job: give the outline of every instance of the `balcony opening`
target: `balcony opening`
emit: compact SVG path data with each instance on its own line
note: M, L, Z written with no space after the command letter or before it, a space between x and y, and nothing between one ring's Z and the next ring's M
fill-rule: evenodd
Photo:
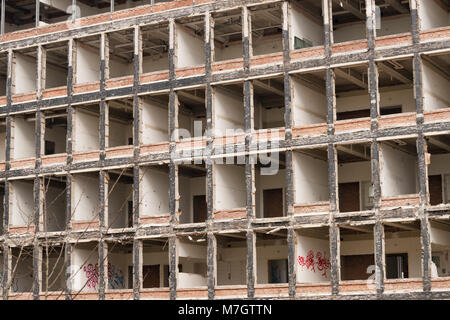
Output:
M40 27L60 22L63 22L71 19L72 12L71 11L71 3L67 1L61 1L39 0L39 25Z
M133 217L134 213L133 206L133 169L124 169L110 170L108 172L108 220L107 227L113 229L133 227Z
M170 141L168 124L169 112L168 113L169 98L169 94L162 94L160 95L151 95L142 97L142 101L143 105L142 110L142 127L141 144L146 145L156 144Z
M276 53L282 52L282 13L280 4L267 4L261 6L249 7L249 12L251 16L251 41L253 53L254 56Z
M239 133L244 133L245 126L244 121L244 108L243 83L234 83L234 84L214 86L213 97L213 124L215 137L221 137L238 134Z
M44 154L47 155L58 154L62 154L66 153L66 146L67 124L67 113L65 109L55 110L44 111L45 122L44 149Z
M393 1L387 2L383 0L377 0L376 3L376 33L377 37L379 37L403 33L411 33L411 17L409 5L409 1Z
M107 42L109 50L109 66L108 64L109 72L109 78L114 78L128 76L134 74L134 29L126 29L118 31L109 33L108 34Z
M273 230L264 230L255 234L256 238L256 260L257 284L288 284L288 259L287 236L287 230L281 230L277 231Z
M176 60L175 68L184 68L205 65L204 52L204 44L205 46L204 37L204 19L201 15L197 17L183 18L176 21L176 37L177 41Z
M330 248L329 235L329 227L319 227L317 228L313 228L303 229L296 231L297 235L296 249L297 279L297 283L302 284L309 284L313 283L329 285L331 278Z
M10 181L10 195L12 199L10 209L10 227L23 227L27 228L27 231L31 231L34 226L35 219L34 214L34 179L26 179L22 180Z
M393 197L409 195L416 195L418 192L418 160L416 144L416 138L407 138L403 139L397 139L389 141L382 141L380 145L380 160L383 164L380 172L382 197Z
M36 47L33 47L15 51L13 52L15 66L12 73L12 94L23 94L35 92L37 89L37 82L36 78L37 66L37 51Z
M438 55L422 55L422 74L424 111L427 112L437 111L446 108L450 108L450 93L448 89L450 86L450 54L442 54Z
M72 200L71 198L72 206L72 214L71 221L77 223L93 223L99 220L100 205L99 204L99 172L88 172L86 173L81 173L73 174L72 179Z
M254 126L256 130L263 129L281 128L285 127L285 121L284 117L285 113L284 98L285 91L284 90L284 78L272 78L270 79L263 79L253 80L253 84L254 92L253 96L254 102Z
M153 238L155 239L143 241L143 254L142 277L142 288L169 288L169 253L168 238Z
M99 276L99 265L98 242L87 242L85 243L77 243L72 247L71 264L73 266L71 274L72 290L79 293L90 292L98 292Z
M63 246L57 246L47 245L42 247L42 259L41 291L45 293L50 292L62 292L66 287L66 280L65 247Z
M214 24L214 62L236 59L241 59L243 55L242 38L242 11L238 9L224 12L218 12L213 14Z
M316 46L320 46L324 44L324 34L323 25L322 6L320 1L310 0L305 1L294 1L292 5L291 16L291 28L293 37L292 41L293 49L296 50Z
M338 184L339 212L355 212L369 210L373 209L373 190L371 174L371 147L369 143L361 143L359 144L354 144L340 145L336 146L338 158Z
M157 25L145 26L141 28L142 39L143 43L142 47L143 61L142 63L143 67L143 73L155 72L169 69L169 61L168 57L169 45L169 27L167 23L162 23Z
M8 33L23 30L34 28L36 25L36 1L28 1L6 0L5 3L5 33Z
M246 257L247 253L247 245L245 232L241 232L237 233L224 233L216 235L217 247L217 252L216 256L217 262L217 286L238 285L246 285L247 281L246 267L247 265Z
M201 234L199 235L191 235L179 238L177 243L178 251L178 259L181 269L178 273L177 288L183 289L184 288L192 288L207 287L207 243L205 234Z
M325 71L319 71L317 72L299 73L293 74L291 78L293 95L292 98L292 117L294 126L310 126L325 123L327 122L327 111Z
M285 153L273 153L267 156L267 160L271 159L270 163L266 164L266 159L263 160L264 164L259 161L257 165L255 165L255 181L256 193L255 197L256 205L256 217L261 218L273 218L285 216L286 207L285 206L286 181L285 162Z
M428 166L428 176L429 198L429 204L433 206L445 204L450 204L450 170L446 168L450 160L450 135L434 135L426 137L427 145L427 150L430 155L430 158Z
M205 88L197 88L197 89L177 91L179 104L178 122L179 134L177 138L181 140L195 138L204 136L206 128L206 116L205 93Z
M170 215L170 210L169 205L170 201L169 196L170 182L169 169L169 165L154 165L150 166L142 166L140 169L140 212L139 210L141 224L152 224L169 223Z
M178 167L178 177L179 183L178 188L180 196L179 204L181 213L179 218L181 223L204 223L207 219L206 179L207 170L204 162L197 161L201 163L185 164L180 164Z
M67 42L61 42L57 43L51 44L44 46L44 50L46 58L45 63L45 81L43 85L43 88L47 89L59 87L63 87L67 86L68 66L68 46Z
M128 243L108 242L108 253L107 260L108 262L106 267L105 274L107 271L107 290L114 290L133 289L133 243Z
M100 149L99 136L100 109L98 104L88 104L84 105L76 106L73 109L73 134L74 138L73 145L73 152L84 152L98 150Z
M66 184L66 180L65 176L48 176L43 179L44 195L44 204L43 208L44 222L45 223L44 228L47 232L60 231L66 230L66 191L67 189Z
M133 145L133 118L134 120L133 111L133 99L119 99L117 100L112 100L108 101L109 107L109 148L121 146Z
M432 255L431 278L437 278L450 277L450 221L447 217L446 219L430 219L430 235ZM418 258L420 263L420 254ZM419 267L419 271L421 270Z
M332 1L333 36L335 43L366 39L366 15L365 0L350 0L348 1Z
M12 263L11 268L11 282L10 291L14 293L28 293L32 292L33 288L33 248L21 246L22 247L17 247L11 248Z
M420 0L418 7L418 13L421 24L421 30L427 30L449 26L450 24L450 3L446 0L429 1L425 0Z
M100 53L100 38L97 34L92 36L76 39L74 45L76 52L76 58L74 62L75 72L74 80L75 84L82 84L96 82L100 81L101 72L100 69L101 62Z

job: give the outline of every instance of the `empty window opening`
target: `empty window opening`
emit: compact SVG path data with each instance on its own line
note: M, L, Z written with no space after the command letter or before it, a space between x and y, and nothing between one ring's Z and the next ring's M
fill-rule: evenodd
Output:
M422 275L421 243L420 232L420 221L416 220L403 222L384 222L385 256L386 279L393 279L388 281L395 282L396 279L402 279L413 278L420 279Z
M72 207L71 220L74 222L91 222L98 221L100 208L99 203L99 172L88 172L86 173L78 173L72 175L72 184L71 197Z
M71 258L71 265L74 266L71 271L71 275L72 289L76 292L98 292L99 278L99 267L98 242L89 242L87 243L78 243L73 246Z
M63 291L66 287L65 277L66 277L65 250L64 246L57 246L47 245L42 247L42 269L41 284L42 292L59 292Z
M428 30L436 28L445 27L450 25L450 5L449 1L445 0L430 1L424 0L420 0L417 8L420 20L421 30Z
M428 164L428 178L429 196L430 206L438 205L450 203L450 170L448 169L446 164L450 161L450 135L436 135L434 136L426 136L427 150L430 155L430 160Z
M269 4L261 6L249 7L251 18L251 40L253 55L255 56L280 52L282 51L282 12L279 4Z
M132 227L133 217L133 201L132 203L133 195L133 171L130 169L122 169L112 170L108 171L108 227L113 229L120 228L127 228Z
M379 146L380 148L380 162L383 163L380 173L381 183L381 189L382 197L385 198L416 194L418 193L418 176L417 172L418 160L416 144L416 138L407 138L405 139L397 139L390 141L382 141Z
M178 273L177 283L177 287L182 288L190 288L207 287L207 243L205 234L195 235L179 238L177 245L178 249L178 258L179 262L182 266L182 271Z
M432 259L431 274L432 278L445 277L450 277L450 233L450 219L430 219L430 234L432 255Z
M188 18L184 18L176 21L176 37L177 41L176 58L176 68L183 68L197 66L205 64L204 53L204 18L200 16L198 17Z
M146 73L155 72L169 69L169 61L168 57L169 45L169 27L167 23L157 25L145 26L141 27L142 41L142 51L143 59L142 64L143 72Z
M326 81L325 71L319 71L317 72L313 72L293 74L291 78L293 96L292 97L292 117L294 126L309 126L327 122Z
M259 79L253 81L254 114L254 126L256 130L263 129L278 128L285 127L285 123L284 118L285 114L284 99L284 82L283 78L273 78L271 79Z
M77 38L74 44L76 52L75 66L75 75L74 80L76 84L80 84L96 82L100 81L100 59L100 37L97 35L87 37L78 39Z
M242 11L238 9L230 11L214 13L213 15L214 23L214 61L221 61L235 59L242 59L243 54L242 43Z
M213 120L214 134L217 138L240 133L244 133L245 126L244 121L244 108L243 83L235 83L235 84L215 86L213 96ZM227 129L230 132L227 134Z
M168 238L155 238L155 239L143 241L143 252L142 275L142 288L169 288L169 253Z
M77 18L84 17L101 14L105 13L109 13L111 10L111 0L94 1L92 0L77 0L76 3L77 7L76 16Z
M255 197L256 205L256 216L260 218L270 218L281 217L285 215L285 199L286 183L285 160L285 153L279 153L272 159L272 163L267 165L259 162L255 167L255 181L256 193Z
M217 286L234 285L246 285L246 257L247 253L246 234L242 232L240 233L224 233L216 236L217 246Z
M90 104L86 105L75 106L73 109L73 137L74 135L73 148L74 152L84 152L96 150L100 149L99 137L100 109L98 104Z
M44 199L43 211L44 221L44 230L49 232L56 231L64 231L66 227L66 180L65 176L50 176L44 178L42 182L43 183L44 191L43 195Z
M133 145L133 99L121 99L119 100L112 100L108 102L109 106L109 148L121 146Z
M10 194L12 201L10 208L10 227L27 227L27 230L34 227L34 180L30 179L24 180L10 181Z
M11 280L10 291L14 293L18 293L33 292L33 247L25 247L21 246L21 247L12 248L11 251L12 258L11 271Z
M335 43L342 42L364 39L366 38L366 19L365 0L351 0L349 1L332 1L333 36Z
M0 53L0 97L5 96L6 96L7 78L7 54L4 53Z
M109 66L108 64L109 72L109 78L123 77L124 76L132 75L134 70L134 29L127 29L120 31L109 33L107 39L107 46L109 49Z
M206 167L204 163L198 164L180 164L178 167L178 188L180 196L179 204L181 213L180 218L180 223L202 223L206 221L207 217L206 186Z
M340 145L336 146L338 157L338 188L339 208L340 212L353 212L373 209L373 187L371 183L371 147L369 143L363 144L358 144Z
M324 41L323 42L324 35L323 26L322 5L320 1L310 0L305 1L294 1L292 5L291 16L291 30L293 37L293 49L296 50L316 46L323 45Z
M287 253L287 234L286 230L281 230L274 232L270 232L271 230L267 230L256 233L256 258L257 284L288 283Z
M142 116L141 114L142 127L141 144L146 145L162 143L169 141L169 134L168 121L169 115L168 111L169 99L169 94L164 94L160 95L142 96Z
M37 51L36 47L32 47L13 52L14 66L12 74L12 94L21 94L35 92L37 89L37 82L36 78L37 70Z
M132 243L126 243L108 242L107 247L107 261L105 273L107 272L107 289L110 290L133 289L133 247Z
M430 111L428 112L450 107L450 93L448 89L450 86L450 54L442 54L440 55L422 55L422 75L424 112Z
M72 12L71 11L71 3L65 1L61 1L39 0L39 25L40 27L55 23L67 21L67 20L71 19Z
M6 0L5 3L5 33L13 32L33 28L36 26L36 1L28 1Z
M360 225L356 226L346 225L342 225L340 228L340 257L341 279L342 281L355 280L368 280L373 275L375 271L374 248L374 242L373 225Z
M14 125L12 129L12 133L11 146L12 144L11 157L13 159L17 159L32 158L36 156L35 148L36 138L35 131L35 113L28 114L23 114L17 115L12 118Z
M389 3L383 0L377 0L376 3L376 33L377 37L411 32L411 18L409 5L409 1L390 1Z
M141 224L150 224L159 223L160 219L168 223L170 215L170 210L169 205L170 201L169 196L170 182L168 165L155 165L153 166L144 166L140 168L140 208L139 215L140 213Z
M246 194L245 171L245 165L241 164L225 164L227 160L225 159L224 164L215 164L214 167L215 192L214 201L215 201L214 205L215 215L225 212L238 211L245 212L246 208ZM234 158L227 158L229 162L237 159Z
M67 115L66 110L56 110L52 111L44 111L45 120L44 153L46 155L66 153L66 145L67 123Z
M198 89L177 91L179 104L178 115L179 139L186 139L203 137L206 129L206 117L205 94L205 89L199 87Z
M331 277L330 249L329 234L329 227L321 227L319 228L313 228L303 229L296 231L297 235L295 263L297 265L296 269L297 275L297 283L303 284L314 283L320 283L329 284Z
M328 167L328 153L326 147L321 148L307 149L298 149L294 150L292 158L294 174L295 206L296 213L305 213L309 212L307 208L313 205L323 206L323 208L318 210L324 210L328 211L329 207Z

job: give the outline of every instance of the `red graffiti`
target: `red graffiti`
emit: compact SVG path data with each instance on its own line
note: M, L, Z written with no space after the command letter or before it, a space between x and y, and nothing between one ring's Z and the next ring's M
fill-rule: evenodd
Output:
M327 271L331 266L330 261L326 258L326 254L324 253L322 258L322 252L317 252L315 256L313 250L309 250L307 255L306 258L302 256L298 256L298 262L301 267L306 267L308 271L309 270L316 272L316 266L319 271L323 271L322 276L325 277L327 276Z
M98 269L98 264L95 264L95 267L93 264L89 264L89 265L83 267L84 272L85 271L87 279L87 284L88 288L91 288L96 289L98 282L98 276L99 278Z

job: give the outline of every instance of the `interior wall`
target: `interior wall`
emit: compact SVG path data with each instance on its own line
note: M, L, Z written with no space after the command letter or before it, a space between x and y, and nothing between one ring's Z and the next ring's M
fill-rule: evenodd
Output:
M282 52L283 48L282 47L282 38L281 34L277 35L269 36L259 39L259 40L254 39L252 40L253 44L253 54L254 56L263 55L274 53Z
M450 25L450 12L446 11L440 6L436 2L436 0L419 0L418 8L418 12L421 26L422 30L427 30Z
M215 61L221 61L235 59L242 59L242 51L243 53L242 47L242 43L240 42L238 43L231 43L228 45L223 46L225 47L220 47L216 45L214 48L215 57Z
M35 121L26 121L24 117L16 116L12 119L14 119L14 124L13 131L14 139L12 140L13 148L11 156L12 156L12 159L17 159L30 158L35 157Z
M45 211L46 217L46 231L50 232L55 231L60 231L65 230L66 225L65 220L66 222L66 196L65 189L52 186L49 186L45 195L46 203ZM46 181L45 188L47 188L48 181Z
M115 120L110 118L109 125L109 147L111 147L124 146L129 145L128 140L128 139L133 137L133 129L131 124L128 124L121 122Z
M48 63L47 62L46 69L45 87L48 88L62 87L67 85L67 70L61 67L57 67Z
M264 215L264 198L263 196L264 190L273 189L283 189L283 212L285 212L284 203L285 205L286 177L286 173L285 169L281 169L274 175L262 175L258 173L255 180L256 194L256 216L261 219Z
M15 65L13 75L14 78L13 82L15 85L14 93L17 94L23 93L34 92L37 90L36 84L37 64L36 59L17 52L14 53L15 61Z
M180 202L179 202L181 213L180 219L180 223L193 223L193 197L200 195L206 195L206 177L201 177L191 178L183 176L179 176L179 186Z
M140 213L141 216L159 216L168 215L170 211L169 206L169 178L168 173L160 171L156 169L147 168L143 168L142 171L143 176L141 186Z
M42 291L47 292L45 291L54 292L59 291L63 291L66 286L65 279L65 270L66 268L64 258L64 252L58 258L58 253L47 258L44 254L43 260L42 271ZM48 269L48 276L47 273L47 267ZM47 288L47 282L48 284L48 291Z
M293 110L294 126L301 126L327 122L326 121L327 108L326 105L326 96L301 84L292 77L293 91L293 100L294 106Z
M129 272L129 267L133 265L132 254L128 253L128 249L119 248L122 249L118 252L117 250L115 251L108 252L108 288L114 290L126 289L133 285L128 283L129 277L128 270ZM114 244L111 245L114 246Z
M404 152L395 149L388 145L382 144L380 147L381 159L380 163L381 167L381 189L383 197L389 197L410 194L415 194L417 191L417 158Z
M110 66L109 64L110 72L110 78L123 77L123 76L132 75L134 72L134 64L133 62L127 63L124 61L118 59L113 56L110 55Z
M152 100L145 99L143 100L142 117L142 144L152 144L157 143L164 142L169 140L168 123L168 106L164 105Z
M168 266L169 264L169 258L167 246L164 250L158 251L152 251L146 250L144 247L143 258L143 266L150 265L159 265L160 267L160 287L164 287L164 266Z
M108 224L110 228L121 228L128 227L128 201L132 201L132 185L119 182L117 182L117 179L111 179L108 185L109 189L108 194Z
M257 268L257 283L262 284L269 283L269 260L279 260L288 258L287 245L285 244L286 240L278 240L273 244L269 245L257 244L256 248Z
M293 155L294 172L295 194L295 203L302 204L318 202L324 201L328 201L329 197L328 182L328 165L327 161L320 160L307 155L294 152Z
M331 273L329 262L330 258L330 246L329 241L324 239L297 234L296 258L297 268L297 283L312 283L330 281ZM311 257L314 262L311 266L298 264L301 258L306 263Z
M215 210L227 210L239 208L244 208L246 205L246 195L245 174L245 170L244 166L230 165L215 165L214 171L215 173L215 204L214 206Z
M96 175L78 174L74 174L72 177L72 201L73 221L92 221L98 219L99 201L99 179Z
M313 46L323 45L323 27L322 23L319 24L311 19L309 16L293 8L291 11L291 30L293 36L302 39L308 40L313 43Z
M246 246L240 247L224 248L218 246L217 251L217 285L246 285L246 259L247 251Z
M422 74L424 101L424 111L431 111L443 108L450 108L450 90L447 88L450 88L450 81L440 75L431 68L425 63L422 64Z
M371 165L370 161L361 161L359 162L355 162L339 164L338 171L338 179L339 183L357 182L364 181L371 181Z
M75 42L76 46L76 84L95 82L100 81L100 57L99 52L93 47L88 46L78 41Z
M73 272L72 285L72 289L75 291L79 291L83 292L90 291L98 291L98 276L95 275L98 269L98 248L93 245L82 245L74 248L72 252L72 268Z
M244 113L243 96L238 96L236 93L216 87L214 90L213 100L214 108L214 128L216 136L226 136L226 129L239 129L244 130L245 127L244 122Z
M438 228L432 223L430 227L430 242L437 245L444 246L448 247L450 250L450 231L441 229L442 228Z
M73 149L74 147L74 152L82 152L94 150L99 150L99 116L91 113L86 112L80 109L75 109L74 116L74 135L75 139Z
M5 128L2 128L1 132L0 130L0 162L4 162L5 161L6 151L6 133Z
M165 54L155 56L155 55L143 57L142 63L143 73L147 73L165 70L168 70L169 66L168 53L163 53Z
M178 275L177 287L179 285L180 288L191 288L203 286L207 286L206 267L206 259L207 249L205 245L201 245L195 244L179 241L177 247L178 251L179 261L183 267L182 271Z
M57 126L59 127L51 127L53 128L46 127L45 130L45 140L51 141L55 143L55 153L57 154L66 152L66 132L67 132L66 128Z
M12 181L10 185L12 189L12 198L10 210L11 210L10 225L15 226L28 226L32 224L34 220L34 186L32 181L19 181Z
M13 271L17 264L17 267L15 273L13 276L13 280L11 284L11 288L10 288L12 292L31 292L33 284L33 259L28 252L22 251L22 255L21 255L19 260L16 259L19 255L20 249L18 250L14 250L15 257L12 258L12 265Z
M181 25L176 25L177 46L178 50L177 55L177 68L192 67L190 66L204 65L204 41L200 37L196 36L189 32Z

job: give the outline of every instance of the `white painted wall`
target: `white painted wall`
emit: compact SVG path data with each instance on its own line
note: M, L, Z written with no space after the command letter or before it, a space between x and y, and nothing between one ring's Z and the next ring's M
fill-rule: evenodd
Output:
M199 37L195 36L179 25L176 26L177 46L178 51L177 54L177 68L181 68L195 66L204 64L204 41Z
M384 144L380 145L381 161L380 160L381 167L381 186L382 196L387 197L410 194L415 194L417 191L417 159L413 156L393 148Z
M355 162L349 163L339 164L338 171L338 179L339 183L357 182L362 181L371 181L371 166L370 161L362 161L360 162Z
M98 290L98 283L93 287L89 287L87 284L88 279L87 272L83 269L93 268L97 265L98 267L98 249L93 245L79 245L73 249L72 256L72 272L74 275L72 279L72 286L74 291L78 291L82 290L82 292L90 291L90 292Z
M246 195L245 174L245 170L244 166L230 165L215 165L215 204L214 206L215 210L227 210L231 209L242 208L246 206Z
M168 54L166 53L161 55L145 56L142 61L143 73L147 73L165 70L168 70L169 66Z
M15 55L15 67L13 75L14 79L13 82L15 85L14 93L18 94L23 93L33 92L37 89L36 85L36 81L37 67L36 59L29 56L26 56L20 53L16 52Z
M142 116L142 144L152 144L157 143L164 142L169 140L168 125L168 106L157 102L157 101L147 99L143 101Z
M436 2L436 0L419 0L418 8L418 12L421 26L422 30L427 30L450 25L450 12L446 11L440 6Z
M109 65L110 69L110 78L123 77L123 76L132 75L134 71L134 66L133 62L129 63L124 63L126 62L122 61L110 56L110 61Z
M293 91L293 100L294 106L293 111L294 125L297 126L309 125L318 123L322 123L326 122L326 96L301 84L292 77Z
M450 81L440 75L431 68L425 63L423 63L422 71L423 77L424 111L430 111L450 107Z
M295 203L304 204L324 201L328 201L329 197L328 182L328 166L327 161L316 159L308 155L298 153L294 151L293 156L294 172L295 194Z
M301 257L307 258L309 252L312 251L314 255L314 261L318 262L317 261L317 254L320 253L322 259L330 260L330 245L328 240L312 237L302 235L298 234L296 250L296 254L297 272L297 283L314 283L319 282L330 281L330 270L319 271L316 264L313 269L312 267L300 266L298 263L298 258Z
M74 116L74 124L75 128L74 133L75 138L74 147L74 152L82 152L94 150L99 150L99 116L92 113L86 112L80 109L75 109Z
M35 121L26 121L23 117L19 116L14 116L14 138L12 142L14 147L11 155L13 159L17 159L30 158L35 156Z
M282 38L281 34L277 35L264 38L258 40L254 38L252 39L253 45L253 55L255 56L269 54L273 53L282 52Z
M285 212L284 207L284 202L286 187L286 173L285 169L281 169L274 175L261 175L258 169L256 176L255 182L256 192L256 216L260 218L264 217L264 201L263 194L264 190L273 189L279 189L279 188L283 189L283 205L282 212Z
M245 246L239 247L229 248L217 247L217 285L242 285L246 284L246 260L247 250ZM245 245L245 239L243 243Z
M140 212L140 216L160 216L169 214L169 178L168 173L147 167L142 169L142 173L143 175L141 187Z
M292 35L297 37L301 39L305 39L311 41L315 47L316 46L323 45L323 24L318 24L306 15L298 11L294 7L291 11L291 25ZM292 40L292 46L294 41L294 37Z
M99 192L98 194L99 179L95 175L85 174L74 174L72 179L72 203L73 221L90 221L94 220L98 218L99 202Z
M181 209L180 223L189 223L193 222L193 197L199 195L206 195L206 177L189 178L181 175L179 177L180 211Z
M269 283L269 265L268 260L274 260L287 259L287 246L284 240L275 240L278 241L274 244L268 245L261 244L257 245L256 249L257 267L257 283L262 284Z
M214 49L215 57L215 61L221 61L235 59L241 58L243 57L243 53L242 44L241 42L237 43L232 43L223 47L215 46Z
M240 96L233 92L220 88L215 88L213 97L214 109L214 122L216 133L215 131L216 136L222 136L226 135L226 129L240 129L244 130L244 113L243 96Z
M85 45L80 42L75 42L76 46L77 53L76 64L76 80L75 78L77 84L84 83L96 82L100 80L100 56L98 51L93 47Z
M430 232L430 240L432 244L449 247L448 248L450 249L450 231L446 231L441 229L442 228L437 228L432 224L431 223Z
M34 189L33 181L11 181L12 196L11 207L10 225L15 226L28 226L32 224L34 220L34 197L33 193Z
M123 228L128 226L128 201L132 201L132 188L130 184L125 184L117 181L117 179L111 179L108 185L109 189L108 194L108 223L109 227L114 228Z

